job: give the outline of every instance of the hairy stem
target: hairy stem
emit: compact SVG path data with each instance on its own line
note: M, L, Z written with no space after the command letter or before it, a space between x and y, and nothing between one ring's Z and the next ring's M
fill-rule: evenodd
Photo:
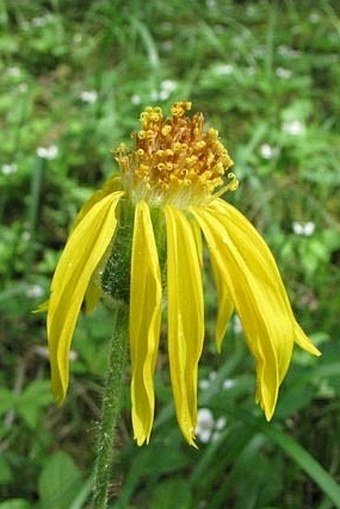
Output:
M111 343L111 349L104 396L102 406L102 415L98 433L97 452L95 471L92 509L107 509L108 491L114 455L114 441L117 422L119 414L123 382L122 378L125 370L127 337L128 337L128 307L125 303L116 302L116 321Z

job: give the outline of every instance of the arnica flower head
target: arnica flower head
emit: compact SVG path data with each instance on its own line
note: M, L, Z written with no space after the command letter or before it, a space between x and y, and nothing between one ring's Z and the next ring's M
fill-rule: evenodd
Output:
M165 300L167 313L169 369L177 418L181 431L189 444L194 445L197 420L197 372L204 341L204 304L202 278L204 244L208 249L218 297L218 311L216 319L216 343L219 351L231 316L235 310L241 320L249 348L256 362L257 378L256 400L260 403L268 420L272 417L277 401L279 387L287 371L295 343L312 354L320 355L296 322L275 261L265 242L245 217L221 197L226 191L236 190L238 183L230 168L233 164L215 129L204 130L204 120L201 112L188 117L191 102L176 102L172 108L170 117L164 118L160 108L148 107L141 115L141 129L133 135L134 145L131 150L122 145L113 153L121 171L109 179L102 188L93 195L80 211L54 274L48 306L47 327L53 390L56 400L60 403L65 399L69 381L69 349L83 301L90 312L104 290L129 305L129 339L130 343L132 420L134 436L139 445L149 441L154 417L155 398L153 381L159 344L162 306Z

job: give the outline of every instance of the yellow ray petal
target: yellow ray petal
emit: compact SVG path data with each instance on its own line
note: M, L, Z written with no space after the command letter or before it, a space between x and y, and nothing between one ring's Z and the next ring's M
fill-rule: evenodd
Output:
M120 190L121 177L113 175L105 183L102 189L95 192L79 211L72 225L71 232L73 231L82 219L89 211L92 207L106 196ZM102 292L98 285L94 281L90 281L85 297L86 303L86 312L91 313L102 294ZM45 312L48 310L49 300L40 305L32 313L37 313Z
M211 203L210 209L214 214L218 213L221 220L223 220L233 241L241 247L245 257L247 260L256 251L257 255L256 257L259 263L268 274L268 278L272 278L271 274L275 275L273 280L277 286L278 291L285 302L286 312L290 317L293 322L294 332L294 341L302 348L312 354L317 356L321 355L319 351L311 342L299 326L294 316L288 296L275 260L270 250L264 240L259 234L252 224L234 207L223 200L219 199Z
M40 304L37 308L32 311L32 313L36 314L40 313L44 313L48 311L49 301L50 300L46 300L46 301Z
M201 270L193 229L183 212L167 204L164 208L167 234L167 274L168 296L168 332L170 371L177 417L182 432L189 444L194 445L194 435L197 417L197 378L198 362L202 351L204 335L204 320L203 297Z
M191 208L202 229L207 241L211 254L227 286L243 325L249 346L256 361L258 378L258 385L257 396L265 412L267 419L271 418L275 408L278 394L278 389L283 377L287 370L291 358L294 336L294 326L291 317L287 312L285 298L282 293L281 284L278 280L277 272L272 269L267 253L268 248L264 249L262 243L257 242L253 244L242 229L232 221L233 213L221 214L220 207L210 206L205 209Z
M310 340L306 335L297 322L296 321L294 325L295 335L295 340L296 344L312 355L319 356L321 355L321 352L312 344Z
M92 207L101 200L108 195L121 190L121 179L118 175L113 175L108 178L104 184L102 188L93 193L87 202L82 206L77 215L73 223L71 232L87 214Z
M199 260L201 268L203 269L203 251L202 234L201 230L197 222L193 220L192 222L191 220L191 225L194 235Z
M161 301L162 297L160 268L149 208L145 202L140 202L136 204L133 236L131 266L130 309L130 343L132 374L131 388L132 410L132 419L135 438L139 446L149 441L154 415L154 387L153 380L159 341L161 313Z
M218 352L221 352L222 343L226 333L229 322L234 310L234 304L231 296L227 286L220 271L219 266L215 261L215 260L212 256L211 261L217 293L218 303L218 310L216 322L215 339Z
M60 404L65 396L68 384L68 360L70 345L75 326L89 281L100 260L104 254L113 236L117 222L115 211L123 192L117 192L107 196L93 206L74 230L70 236L57 266L51 286L52 293L50 298L47 319L47 328L50 356L53 394Z

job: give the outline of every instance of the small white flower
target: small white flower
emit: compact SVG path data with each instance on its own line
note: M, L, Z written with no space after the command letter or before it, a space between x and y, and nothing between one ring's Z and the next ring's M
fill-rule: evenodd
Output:
M94 90L88 90L86 91L82 91L79 95L80 99L84 102L87 103L92 104L96 102L98 98L98 93Z
M275 157L278 153L278 148L272 146L267 143L265 143L260 146L260 153L263 159L265 159L269 160Z
M220 75L229 75L233 73L234 71L234 66L231 64L220 64L216 66L215 67L215 72Z
M13 163L9 163L11 164L3 164L1 168L1 172L5 175L9 175L15 173L17 170L17 164Z
M177 87L177 83L176 82L172 80L166 79L161 82L161 89L170 93L174 91Z
M202 443L207 443L210 441L212 434L211 430L209 429L200 429L202 430L197 429L196 432L197 435L199 439Z
M299 120L293 120L289 121L285 121L282 126L282 130L288 134L292 135L293 136L299 136L305 134L306 128L304 123Z
M306 222L302 222L294 221L292 225L293 232L297 235L310 236L314 233L315 229L315 223L311 221Z
M196 434L199 440L203 443L208 443L211 438L215 423L212 412L207 408L199 408L197 415L197 419Z
M78 358L78 353L76 351L72 350L70 350L69 355L69 360L72 362L77 360Z
M320 14L316 12L311 12L309 16L309 21L314 24L319 23L321 20L321 16Z
M39 356L48 360L50 356L49 352L48 347L43 346L39 345L37 345L33 347L33 351ZM71 363L78 359L78 354L75 350L70 350L68 357Z
M159 101L157 100L165 101L169 98L171 94L177 87L177 85L175 81L171 80L163 80L160 85L160 90L158 91L155 90L151 92L150 97L151 101Z
M7 70L7 75L11 77L19 77L21 74L21 69L18 67L12 66L14 67L9 67Z
M134 105L140 105L141 103L141 97L137 94L135 94L131 96L131 103Z
M217 440L220 436L222 430L226 427L227 421L224 416L219 417L215 422L215 420L212 413L210 409L206 408L199 408L197 415L197 419L196 434L198 438L202 443L206 443Z
M49 351L47 346L46 346L37 345L33 346L33 351L39 356L45 359L49 359Z
M198 382L198 384L200 389L202 390L206 390L210 387L211 383L211 381L206 379L203 379Z
M36 284L28 287L27 286L26 292L26 296L29 298L37 298L43 296L44 292L44 290L40 285Z
M226 426L227 420L225 416L221 416L216 420L215 425L216 430L220 430L219 431L223 430Z
M50 160L51 160L55 159L58 155L58 147L55 145L51 145L51 146L46 148L44 147L38 147L37 151L36 152L39 157L43 159Z
M292 72L290 69L282 68L283 67L278 67L275 72L278 77L284 79L289 79L291 78L293 73Z
M315 229L315 223L314 223L310 221L305 224L305 235L308 236L312 235L314 233Z
M225 379L223 382L222 386L224 390L228 390L236 386L236 381L232 379Z
M234 315L232 319L232 328L234 333L237 334L241 334L243 330L243 328L241 322L238 316L239 315Z
M213 442L219 439L221 435L221 433L226 426L227 422L226 418L223 416L221 417L220 417L215 421L215 425L214 430L211 436L211 439L209 439Z
M161 90L158 95L159 99L162 101L166 101L170 96L171 95L169 91L167 90Z
M203 390L207 390L211 385L214 380L216 379L217 375L218 374L214 371L213 371L209 373L208 378L209 379L203 379L198 382L199 388Z

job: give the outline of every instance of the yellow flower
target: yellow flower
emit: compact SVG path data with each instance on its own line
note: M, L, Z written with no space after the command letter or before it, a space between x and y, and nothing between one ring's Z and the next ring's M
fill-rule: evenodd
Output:
M188 102L177 102L172 108L172 116L164 118L160 108L147 108L141 115L142 128L134 136L134 147L132 151L121 145L115 153L121 175L112 177L81 209L54 274L48 306L47 327L51 364L53 392L59 404L64 400L69 382L69 348L83 301L89 311L94 307L102 291L98 282L102 274L102 286L115 297L129 303L129 334L132 378L131 383L132 417L134 436L139 445L148 442L153 424L155 399L153 379L159 343L162 303L164 296L167 302L168 346L171 381L178 423L186 440L194 446L197 411L197 371L204 341L204 312L202 278L202 234L208 247L216 286L219 306L216 324L216 342L219 350L234 309L241 320L250 350L256 362L257 376L256 400L261 404L268 421L272 416L276 405L279 387L287 371L291 359L294 342L313 355L320 355L296 322L275 261L266 243L243 215L219 196L229 190L236 190L238 183L233 173L227 173L233 162L221 143L216 130L203 131L203 115L198 113L190 117L186 115L192 104ZM167 276L164 285L162 275L165 271Z

